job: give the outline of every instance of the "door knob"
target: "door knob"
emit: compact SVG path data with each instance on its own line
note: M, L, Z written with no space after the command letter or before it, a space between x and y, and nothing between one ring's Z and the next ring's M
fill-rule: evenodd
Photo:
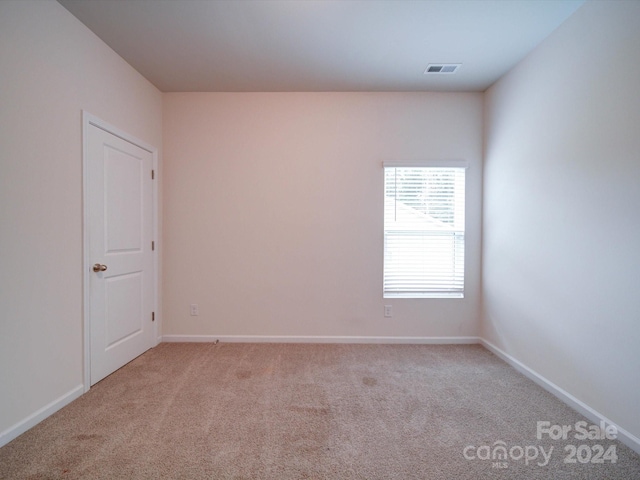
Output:
M107 270L107 266L103 264L95 263L92 268L94 272L106 271Z

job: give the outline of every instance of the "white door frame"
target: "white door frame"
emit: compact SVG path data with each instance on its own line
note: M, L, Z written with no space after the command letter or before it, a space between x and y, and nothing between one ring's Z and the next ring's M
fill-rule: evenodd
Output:
M155 179L152 186L153 196L152 204L153 214L153 236L156 246L153 258L154 271L153 278L153 307L155 314L155 320L153 327L154 346L158 345L159 324L161 320L161 315L158 308L159 296L158 253L159 249L158 232L158 156L156 148L111 125L97 117L83 110L82 115L82 138L83 176L83 343L84 347L83 380L85 393L90 389L91 339L91 308L90 287L92 259L89 258L90 242L88 227L89 212L88 207L88 164L89 160L87 135L90 126L92 125L133 144L151 153L153 169L155 173Z

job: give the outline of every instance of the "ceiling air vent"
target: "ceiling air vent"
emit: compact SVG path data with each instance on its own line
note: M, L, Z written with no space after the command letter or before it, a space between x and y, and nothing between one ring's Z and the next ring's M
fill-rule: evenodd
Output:
M429 64L423 74L451 74L455 73L459 68L462 64Z

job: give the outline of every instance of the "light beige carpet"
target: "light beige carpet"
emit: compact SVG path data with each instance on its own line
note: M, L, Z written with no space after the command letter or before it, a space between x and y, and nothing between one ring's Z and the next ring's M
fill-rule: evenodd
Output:
M572 426L585 419L480 346L236 344L161 344L93 387L89 392L0 450L0 479L469 479L492 478L519 479L541 478L628 479L640 478L640 456L615 440L575 440L572 431L567 440L537 439L537 421ZM483 459L501 443L505 443L507 459ZM599 456L597 445L617 451L617 462ZM540 447L550 456L546 466ZM571 458L571 444L579 453Z

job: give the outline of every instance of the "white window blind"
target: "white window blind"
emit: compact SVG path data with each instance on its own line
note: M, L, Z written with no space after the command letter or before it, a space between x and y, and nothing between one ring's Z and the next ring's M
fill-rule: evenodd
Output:
M462 297L464 293L465 198L465 167L401 167L385 165L384 244L384 297Z

